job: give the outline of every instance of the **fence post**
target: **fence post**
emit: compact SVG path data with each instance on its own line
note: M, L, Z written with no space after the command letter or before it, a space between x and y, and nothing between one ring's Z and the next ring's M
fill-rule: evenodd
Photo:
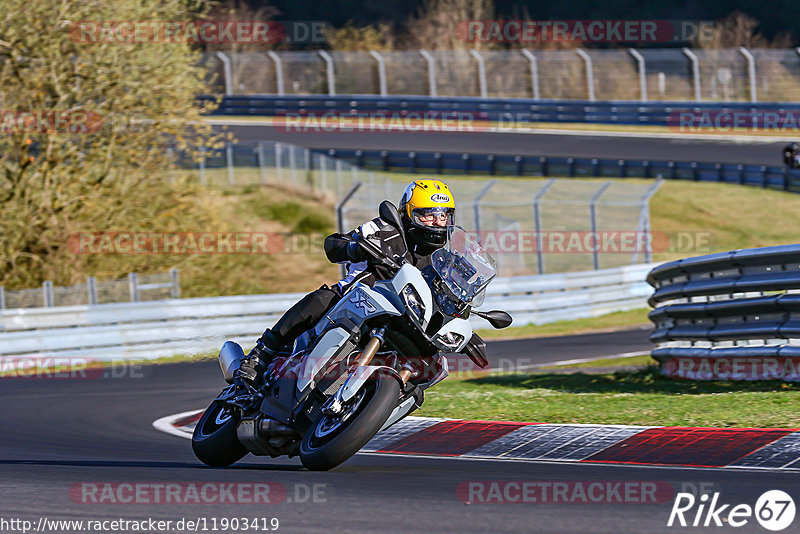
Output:
M596 210L596 202L605 191L611 184L611 181L606 181L590 199L590 218L592 235L595 236L595 246L592 251L593 261L593 270L599 270L599 258L597 242Z
M652 186L648 189L640 200L641 204L639 223L638 226L641 232L647 237L646 242L647 244L644 252L645 258L645 263L650 263L652 260L652 236L650 236L650 219L649 202L652 197L658 190L663 183L663 179L659 177ZM639 247L642 243L642 239L637 239L637 244L634 250L631 263L635 264L638 259Z
M336 186L337 197L341 197L342 188L343 172L342 168L343 164L341 159L335 159L336 181L337 185Z
M296 172L295 149L294 145L289 145L289 160L290 174L292 185L297 185Z
M429 96L435 97L437 96L436 79L434 59L433 56L426 50L422 49L418 51L427 62L428 79L429 91Z
M327 177L326 172L327 162L326 164L327 158L323 155L318 153L319 159L319 164L318 164L320 171L320 178L321 188L323 192L327 191Z
M172 285L170 289L171 297L175 299L180 298L179 270L176 268L171 268L170 273L171 283Z
M538 74L538 65L537 60L534 54L528 50L524 48L520 50L523 55L529 60L531 79L533 98L539 101L540 97L540 92Z
M6 308L5 297L5 291L3 286L0 286L0 310L2 310Z
M644 58L637 50L631 48L627 50L634 57L637 62L639 79L640 89L640 97L642 101L647 101L646 69L646 66Z
M278 183L282 184L283 180L282 179L282 143L275 143L274 147L275 153L275 164Z
M335 84L334 63L332 57L324 50L316 50L320 56L325 61L327 69L327 75L328 93L331 97L336 95Z
M225 81L225 95L229 96L233 95L232 70L230 57L229 59L227 55L220 51L216 51L216 56L222 61Z
M235 183L234 169L233 152L233 147L231 143L226 143L226 162L228 178L229 185L234 185Z
M267 183L266 170L265 157L263 143L262 141L259 141L257 145L257 151L261 181L262 185Z
M699 102L701 101L701 88L700 84L699 61L697 57L691 50L687 48L683 48L682 50L684 54L688 57L691 63L692 67L692 73L694 88L695 96L695 100Z
M541 225L540 202L541 199L555 182L556 178L550 178L536 194L533 199L534 219L535 231L537 247L536 246L538 274L543 274L544 270L543 259L543 243Z
M370 49L369 53L376 61L378 66L379 92L381 96L387 96L387 79L386 74L385 61L383 57L376 51Z
M89 276L87 279L88 305L98 305L98 299L96 283L96 278L93 276Z
M484 59L478 51L474 49L470 49L470 54L476 59L478 68L479 87L480 93L481 98L487 98L488 94L486 72L485 63Z
M590 101L595 101L594 77L593 76L593 66L591 58L584 50L580 49L576 49L576 53L584 60L585 64L586 75L587 81L588 97Z
M757 102L757 94L756 75L755 60L751 52L745 47L740 47L740 52L745 58L747 62L749 82L750 102Z
M340 234L344 234L346 230L344 226L343 213L344 206L361 186L361 182L356 182L345 195L336 205L337 223L337 229ZM340 271L341 277L343 280L346 276L345 266L344 263L340 263Z
M205 147L201 146L198 150L202 153L198 162L198 168L200 176L201 184L204 185L206 184L206 178L205 155Z
M129 288L130 302L139 302L138 288L137 273L132 272L128 276Z
M473 201L474 214L475 222L475 229L477 236L476 241L480 242L480 201L488 192L492 186L497 182L493 179L488 182L480 191L476 196Z
M275 65L276 75L276 83L277 95L282 96L284 95L284 83L282 61L279 55L274 51L271 50L267 52L268 56L272 59Z
M54 305L53 300L53 286L51 281L43 281L43 303L45 307L51 307Z

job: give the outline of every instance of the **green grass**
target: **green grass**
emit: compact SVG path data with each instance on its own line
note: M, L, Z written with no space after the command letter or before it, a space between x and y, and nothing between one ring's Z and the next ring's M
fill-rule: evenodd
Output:
M669 379L658 374L655 365L637 371L596 374L541 374L490 376L468 379L448 379L427 392L424 407L414 415L435 417L556 423L576 423L727 427L767 427L800 428L800 414L796 409L800 401L800 385L774 381L744 382L715 381L709 382Z
M650 324L647 318L648 309L642 308L629 311L617 312L596 317L561 321L540 325L528 325L517 327L512 326L498 331L492 328L480 329L476 332L483 338L488 340L545 337L594 332L621 330Z

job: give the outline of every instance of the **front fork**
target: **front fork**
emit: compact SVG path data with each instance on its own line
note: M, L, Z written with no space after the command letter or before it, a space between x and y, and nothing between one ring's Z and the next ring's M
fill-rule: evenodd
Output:
M384 342L385 326L373 331L369 340L355 361L355 368L344 383L322 407L323 414L336 415L342 411L343 403L353 395L374 372L377 368L369 365ZM392 369L401 383L401 387L404 387L413 374L413 370L409 366L397 373Z

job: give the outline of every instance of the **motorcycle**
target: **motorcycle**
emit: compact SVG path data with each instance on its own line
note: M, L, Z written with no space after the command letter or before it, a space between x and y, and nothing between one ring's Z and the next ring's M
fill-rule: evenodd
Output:
M394 276L370 286L355 283L315 326L303 334L266 366L261 384L256 387L233 379L244 355L241 346L229 340L220 349L219 361L227 386L202 415L193 431L192 446L196 457L209 466L227 466L249 454L275 457L299 455L302 465L311 470L329 470L357 453L376 433L396 423L423 405L425 391L448 376L447 354L462 352L483 369L487 364L484 342L473 332L468 318L471 313L484 318L497 329L511 325L511 315L499 310L484 312L471 309L482 304L487 286L496 275L494 261L466 231L457 226L449 226L447 244L432 254L431 264L420 270L400 255L395 255L378 239L356 235L359 246L376 262L388 268ZM397 209L387 200L380 205L379 216L398 230L406 241Z

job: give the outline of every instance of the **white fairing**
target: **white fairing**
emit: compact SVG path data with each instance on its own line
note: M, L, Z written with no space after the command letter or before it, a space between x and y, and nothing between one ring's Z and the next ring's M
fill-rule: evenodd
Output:
M405 264L388 283L387 285L396 295L402 295L402 290L406 285L411 284L419 295L424 306L424 314L422 325L426 326L432 317L433 311L433 298L430 288L419 270L410 264Z
M314 377L334 355L342 344L350 337L350 333L344 328L335 328L325 333L321 339L316 344L311 352L305 357L302 372L297 381L297 387L299 391L304 391L311 383Z
M473 332L471 324L468 320L460 318L453 318L445 323L437 332L435 339L442 343L441 338L449 333L460 335L463 338L457 347L447 346L447 350L451 352L460 352L467 344L472 336Z

